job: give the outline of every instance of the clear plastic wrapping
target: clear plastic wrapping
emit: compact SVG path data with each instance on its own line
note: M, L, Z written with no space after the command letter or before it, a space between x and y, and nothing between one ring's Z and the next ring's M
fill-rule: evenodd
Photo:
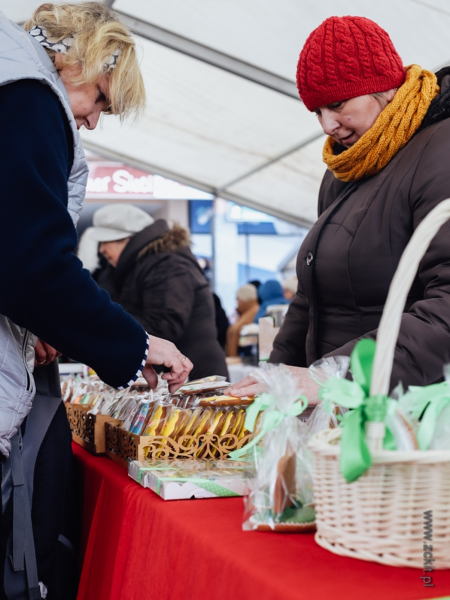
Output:
M429 448L431 450L450 450L450 405L443 409L437 422L435 427L434 432Z
M313 363L309 368L310 375L318 384L323 384L328 380L334 377L341 379L345 378L349 369L350 361L350 357L346 356L335 356L333 357L323 358Z
M206 461L188 460L174 460L170 462L156 459L151 461L132 461L129 465L128 471L130 476L141 485L152 490L166 500L220 497L232 497L241 496L247 492L247 479L252 476L252 467L246 463L227 460Z
M433 435L429 447L430 450L450 450L450 405L448 405L442 409L436 422ZM450 365L445 365L443 370L446 383L450 386ZM450 387L449 389L449 397L450 395Z
M410 451L419 449L419 446L417 438L418 421L403 411L396 400L390 399L388 405L388 410L385 422L387 428L393 437L395 444L395 449L399 451Z
M325 384L327 380L334 378L343 379L346 377L349 368L350 358L346 356L335 356L321 359L312 364L309 368L310 376L320 385ZM325 403L321 401L315 408L308 419L308 425L311 436L326 429L338 427L340 418L347 410L347 409L330 402Z
M415 428L421 449L438 450L450 450L450 365L444 365L443 371L446 381L421 388L411 386L399 402L401 409Z
M387 435L391 437L390 447L398 450L407 451L413 450L418 448L416 433L418 422L401 409L398 401L392 398L401 398L403 393L402 385L400 383L393 391L388 403L388 413L386 419L386 425L388 429ZM319 403L309 418L308 423L311 436L325 429L338 427L341 417L349 410L329 401ZM314 380L321 385L325 384L327 380L334 378L342 379L346 377L350 362L350 358L345 356L337 356L319 360L309 367L310 373Z
M154 402L148 398L148 396L141 399L139 403L139 407L136 413L129 429L130 433L138 435L142 435L145 425L148 414L154 404Z
M126 390L118 391L108 386L96 377L84 378L70 376L61 379L63 392L67 401L88 406L90 414L108 415L123 422L118 426L125 431L141 436L162 436L181 442L183 446L189 447L194 441L183 439L187 436L197 438L203 435L222 437L227 436L235 436L240 440L249 433L245 427L246 408L254 399L234 398L226 394L229 384L222 376L213 376L190 383L189 388L173 394L169 393L167 382L159 377L157 388L151 391L144 379L139 380ZM230 446L236 441L231 437L223 445Z
M75 384L75 376L72 374L68 376L61 377L61 397L64 402L70 402L72 398L73 393Z
M295 415L295 406L298 401L300 392L297 388L297 383L288 369L282 365L253 372L255 378L266 385L273 404L263 412L261 419L261 426L264 432L270 422L277 422L276 426L265 433L261 448L255 454L256 477L249 482L250 492L245 501L243 530L308 531L314 529L315 514L313 502L312 459L311 454L307 446L310 435L308 426Z

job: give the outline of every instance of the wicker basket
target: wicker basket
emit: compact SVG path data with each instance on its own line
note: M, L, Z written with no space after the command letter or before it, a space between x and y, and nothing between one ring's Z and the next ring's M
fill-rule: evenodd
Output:
M433 557L432 569L450 569L450 451L415 451L409 452L383 451L384 423L366 423L366 439L372 455L373 466L355 482L347 483L340 473L339 462L341 430L329 430L316 434L311 441L314 464L314 481L317 531L316 540L318 544L334 553L393 566L406 566L423 568L427 558ZM370 395L388 394L395 347L406 299L421 260L432 239L440 228L450 217L450 199L438 205L418 227L404 253L392 282L378 332ZM432 516L430 540L424 540L426 520L426 514Z

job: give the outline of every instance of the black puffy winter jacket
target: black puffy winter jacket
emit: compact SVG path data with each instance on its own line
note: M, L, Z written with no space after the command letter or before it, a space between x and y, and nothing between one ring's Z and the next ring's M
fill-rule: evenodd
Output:
M176 225L170 230L165 220L158 220L134 236L123 251L114 272L114 289L110 290L112 297L145 328L149 334L172 341L184 355L188 356L194 365L190 378L194 379L209 375L228 375L224 354L217 340L214 305L211 290L197 261L190 249L189 235L186 230Z

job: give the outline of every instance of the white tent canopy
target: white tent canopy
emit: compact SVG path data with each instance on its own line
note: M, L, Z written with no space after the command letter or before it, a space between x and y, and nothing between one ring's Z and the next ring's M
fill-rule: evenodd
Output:
M136 122L122 125L115 117L106 117L97 131L82 131L83 142L87 147L103 154L178 180L212 193L301 224L311 224L316 218L317 194L324 168L321 158L323 139L318 122L296 97L295 72L299 51L310 32L330 15L355 14L373 19L388 31L405 64L418 63L428 69L436 69L450 62L448 35L450 24L450 7L447 0L323 0L319 2L311 0L169 0L113 0L113 6L136 33L149 102L143 118ZM0 0L0 8L16 21L22 22L38 3L28 0Z

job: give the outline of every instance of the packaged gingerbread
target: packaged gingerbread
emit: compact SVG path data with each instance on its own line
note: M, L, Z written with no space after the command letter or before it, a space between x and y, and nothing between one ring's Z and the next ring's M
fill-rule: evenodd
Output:
M230 454L230 458L237 459L245 456L248 461L253 454L256 472L255 478L249 481L249 495L245 498L244 530L253 530L287 532L313 531L315 527L315 513L313 501L312 466L311 454L307 446L310 435L308 427L298 416L307 408L307 399L302 395L290 371L283 365L256 370L252 375L265 385L268 392L257 397L254 403L246 409L245 429L256 435L248 445ZM256 422L261 411L258 430L256 428Z

